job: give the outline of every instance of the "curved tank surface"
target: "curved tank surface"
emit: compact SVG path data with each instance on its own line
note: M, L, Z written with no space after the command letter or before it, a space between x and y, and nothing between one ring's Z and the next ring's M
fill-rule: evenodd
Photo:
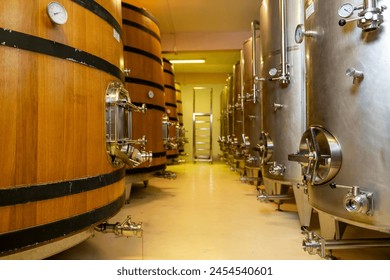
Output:
M242 148L243 141L242 136L244 132L244 110L242 94L242 87L243 85L242 80L243 68L244 66L242 56L242 50L241 53L241 57L240 61L236 63L233 67L232 89L233 99L232 110L234 111L233 124L233 133L231 137L231 146L232 160L231 165L234 170L240 172L238 173L243 173L245 165L244 160L244 151Z
M230 118L229 107L229 100L230 90L229 86L231 83L232 75L229 75L226 80L226 84L221 92L220 97L220 135L218 141L220 148L221 153L219 156L221 160L228 164L229 156L228 139L230 134L229 131L229 122Z
M390 86L388 80L390 53L386 50L390 43L388 26L390 11L381 6L386 1L352 1L346 6L345 1L316 1L305 1L305 24L297 27L296 37L298 41L305 41L306 49L308 109L307 109L309 129L302 135L296 161L299 161L308 184L310 203L321 213L325 213L337 221L383 232L390 232L390 206L388 202L390 197L390 175L388 171L390 167L389 125L390 113ZM335 232L326 233L326 228L321 226L321 233L332 239Z
M136 167L127 170L127 182L143 181L146 185L148 179L153 177L154 173L165 169L167 160L163 140L163 116L165 112L164 78L163 74L160 33L160 29L157 21L147 10L133 5L127 1L122 1L124 57L124 66L127 72L125 87L129 92L132 101L137 107L145 106L147 111L141 112L136 112L132 114L132 136L140 150L149 155L150 159L141 164Z
M262 77L266 79L262 89L263 125L260 137L260 152L263 165L263 179L267 194L286 194L290 192L293 185L301 226L310 224L311 210L307 202L307 197L295 186L302 181L301 170L295 163L288 161L288 155L296 149L296 144L300 139L302 134L306 128L305 111L305 105L304 46L296 43L294 39L295 26L303 21L303 1L273 0L263 0L260 9L260 25L261 47L263 56Z
M177 108L176 92L175 83L175 76L173 66L168 59L164 58L163 59L165 98L166 116L169 120L168 129L168 133L167 137L165 137L167 153L167 163L172 164L177 163L179 155L177 139L177 127L179 126L179 122Z
M188 139L186 136L186 130L184 126L184 118L183 105L182 92L180 83L176 82L175 81L176 97L177 110L178 120L178 126L176 126L176 134L178 145L178 151L180 156L184 157L188 154L185 153L185 144L188 143ZM185 158L184 160L183 158L178 161L181 162L185 162Z
M260 73L261 61L260 36L256 36L259 22L253 20L252 25L253 36L244 42L242 50L243 57L242 82L243 80L244 114L244 129L242 137L243 145L245 149L245 169L244 176L240 179L253 184L260 185L262 181L260 156L258 145L262 126L261 103L261 90ZM255 37L256 41L253 41L253 37Z
M87 5L65 0L62 6L55 2L39 1L1 1L0 6L1 11L7 11L8 17L0 17L1 34L0 59L2 70L0 76L0 128L6 137L0 137L0 153L2 157L0 172L0 258L38 259L47 257L77 244L91 236L95 225L102 223L119 211L125 200L125 172L123 163L113 159L117 155L127 157L111 139L106 138L110 129L106 124L107 97L122 90L123 75L123 47L121 39L121 18L120 1L104 1L100 0ZM59 14L42 12L51 9L52 5L59 5ZM103 17L110 17L112 21L108 22Z

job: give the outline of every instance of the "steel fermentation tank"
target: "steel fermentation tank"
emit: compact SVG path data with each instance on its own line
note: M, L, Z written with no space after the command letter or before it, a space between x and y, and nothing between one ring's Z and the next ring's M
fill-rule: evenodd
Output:
M302 180L300 167L288 160L288 154L295 150L303 132L306 128L305 109L305 92L304 45L297 44L294 40L295 27L303 20L303 1L273 0L263 0L260 9L260 24L261 48L263 56L262 77L266 79L262 88L263 120L263 130L260 137L260 151L263 164L263 179L267 194L260 195L259 198L267 199L273 197L277 203L282 202L277 198L284 199L289 198L288 192L293 188L301 225L309 225L311 216L311 208L307 201L307 196L303 193L303 189L297 187Z
M243 84L244 106L244 121L243 144L246 149L245 170L244 175L241 180L247 181L252 184L260 185L262 180L261 175L261 164L259 154L258 144L261 131L262 122L261 107L261 92L260 88L262 85L259 80L260 76L260 68L261 56L260 43L261 37L254 35L258 26L258 21L253 21L252 26L253 36L244 42L242 51L243 55ZM255 41L253 41L253 37L257 37Z
M321 235L326 238L340 237L339 221L349 224L382 232L390 232L390 205L388 201L390 194L389 184L390 180L390 152L389 139L390 99L388 78L390 54L387 49L390 44L390 38L388 28L389 11L381 6L385 1L321 1L305 1L305 23L297 27L295 37L298 42L304 40L306 44L307 86L308 104L307 108L308 128L301 138L298 153L290 156L291 160L299 161L307 182L310 204L319 212L321 231Z

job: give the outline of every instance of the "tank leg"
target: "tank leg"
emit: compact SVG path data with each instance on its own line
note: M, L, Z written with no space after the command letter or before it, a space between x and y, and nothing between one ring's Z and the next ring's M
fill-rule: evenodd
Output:
M301 226L309 227L310 225L313 210L308 200L308 196L305 192L304 188L303 187L299 188L297 185L293 185L293 190L297 208L298 212L298 214Z
M338 221L332 216L323 212L319 211L318 210L318 215L320 224L320 228L321 236L325 239L336 240L341 239L342 236L345 230L346 225Z
M145 188L148 186L149 182L149 180L145 180L143 181L144 187Z

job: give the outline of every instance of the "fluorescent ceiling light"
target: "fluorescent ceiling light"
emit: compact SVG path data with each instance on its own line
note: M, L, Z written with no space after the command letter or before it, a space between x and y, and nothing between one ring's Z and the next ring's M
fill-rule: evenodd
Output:
M169 61L173 64L189 64L193 63L191 64L197 63L195 64L205 63L205 59L183 59L181 60L177 59L173 59Z

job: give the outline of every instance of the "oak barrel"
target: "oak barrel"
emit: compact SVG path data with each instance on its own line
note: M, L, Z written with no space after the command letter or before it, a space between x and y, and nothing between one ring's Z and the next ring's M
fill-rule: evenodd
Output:
M5 137L0 137L0 153L2 158L0 172L0 258L44 258L75 245L91 235L93 227L114 215L123 206L125 185L123 168L115 167L109 162L106 150L105 97L106 90L111 81L124 81L122 62L123 58L123 46L121 38L121 16L120 1L69 1L61 0L57 1L67 12L68 19L63 25L52 22L46 11L48 1L0 1L0 11L7 11L7 17L0 17L0 63L3 69L0 74L0 129Z

